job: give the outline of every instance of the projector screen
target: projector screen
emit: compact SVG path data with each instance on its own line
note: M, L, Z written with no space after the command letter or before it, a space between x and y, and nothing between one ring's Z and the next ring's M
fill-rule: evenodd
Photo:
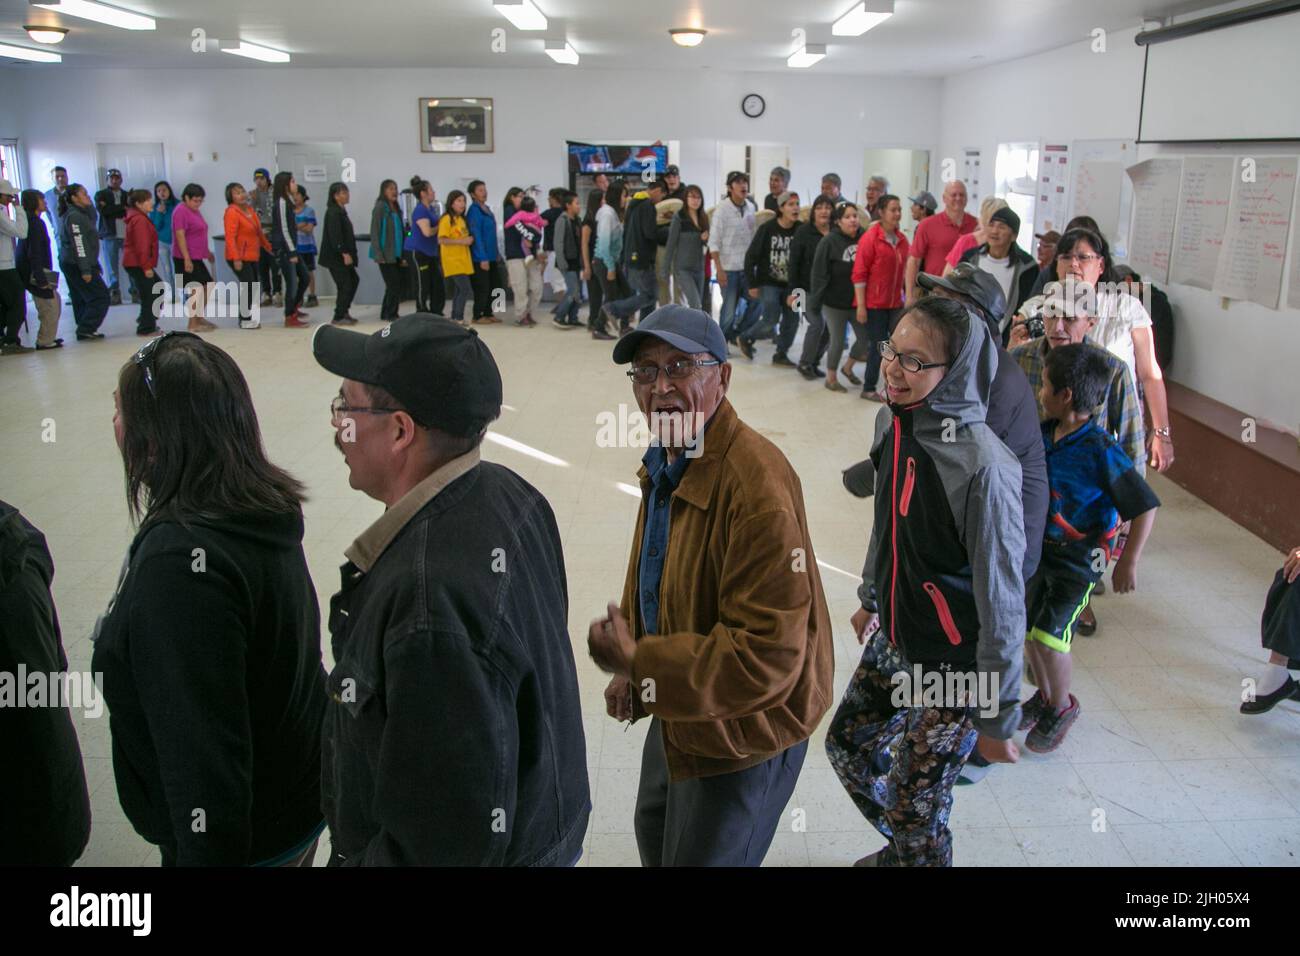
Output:
M1300 140L1300 11L1148 45L1138 142L1165 142L1247 140Z

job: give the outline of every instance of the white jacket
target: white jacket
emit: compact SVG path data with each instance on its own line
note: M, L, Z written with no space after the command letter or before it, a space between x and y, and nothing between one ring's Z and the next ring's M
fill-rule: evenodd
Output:
M16 203L14 209L14 218L9 218L8 207L0 206L0 271L16 269L15 240L26 239L28 232L28 220L24 209Z

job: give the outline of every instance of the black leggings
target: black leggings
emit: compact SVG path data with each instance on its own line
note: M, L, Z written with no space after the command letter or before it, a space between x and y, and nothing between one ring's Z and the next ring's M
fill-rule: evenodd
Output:
M417 280L417 312L440 315L443 311L445 306L445 289L439 257L428 255L419 251L412 251L412 260Z
M232 260L226 260L238 284L238 318L241 323L252 322L254 305L258 308L260 317L260 278L261 272L258 261L246 260L241 268L236 269Z
M340 265L330 265L328 268L337 290L336 295L336 302L333 318L336 321L347 316L359 283L359 275L355 266Z
M157 329L157 314L154 307L155 300L160 297L156 294L154 286L159 281L156 270L153 278L147 277L143 268L129 265L126 270L131 279L140 301L140 305L137 321L137 332L149 332Z
M385 289L381 307L380 320L397 319L401 297L401 289L402 267L398 262L378 262Z
M490 261L488 270L483 270L477 262L473 263L474 270L471 276L471 280L474 296L474 318L490 317L493 313L493 291L504 286L501 263Z

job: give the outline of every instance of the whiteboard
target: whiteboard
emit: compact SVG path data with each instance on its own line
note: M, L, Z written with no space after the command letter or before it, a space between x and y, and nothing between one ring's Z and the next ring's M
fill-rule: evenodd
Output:
M1142 142L1169 142L1300 139L1300 55L1300 12L1293 12L1147 46L1138 140Z

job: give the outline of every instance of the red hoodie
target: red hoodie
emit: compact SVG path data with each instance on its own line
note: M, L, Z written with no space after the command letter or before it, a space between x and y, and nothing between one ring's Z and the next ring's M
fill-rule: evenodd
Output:
M897 244L891 246L881 226L876 222L863 234L859 241L851 280L856 285L866 283L866 309L891 309L901 307L904 303L904 290L905 268L909 247L908 240L901 230L896 230Z
M126 234L124 244L123 264L127 267L135 267L150 271L157 266L158 252L158 235L156 229L148 217L133 206L128 208L126 216Z

